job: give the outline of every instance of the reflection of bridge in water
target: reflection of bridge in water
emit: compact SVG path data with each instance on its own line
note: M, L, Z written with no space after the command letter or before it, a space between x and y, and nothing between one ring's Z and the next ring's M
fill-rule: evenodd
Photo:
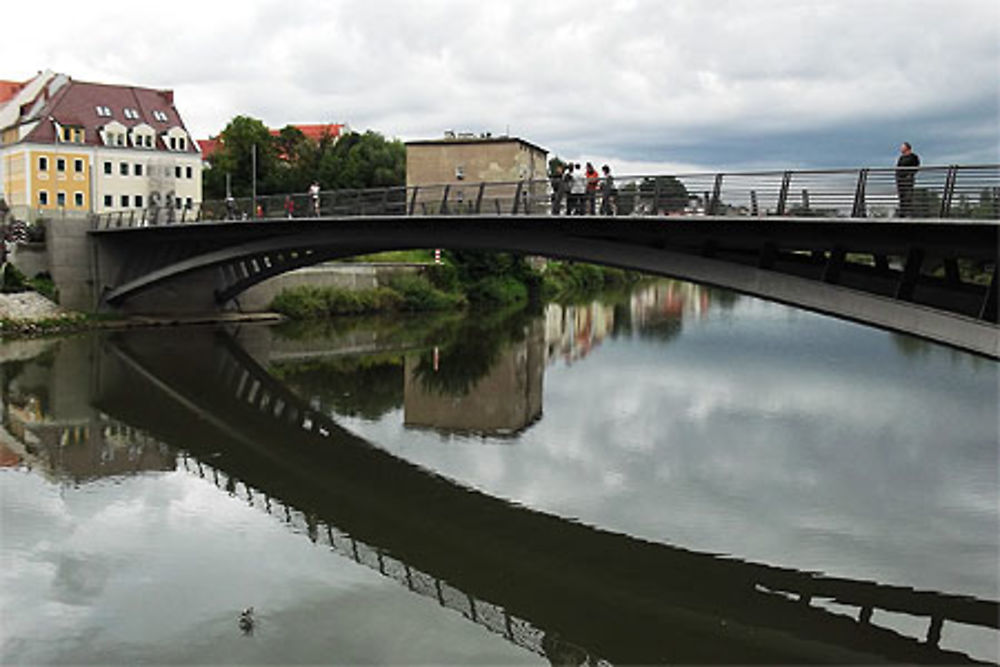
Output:
M946 622L998 629L997 602L814 574L704 554L615 534L505 503L400 460L348 432L286 389L227 336L188 337L182 344L161 334L145 333L110 340L97 373L98 409L190 452L185 464L223 488L298 525L308 535L465 615L522 646L556 660L554 653L583 660L587 650L613 662L728 661L849 661L966 662L969 656L939 647ZM919 640L871 623L875 609L926 618L927 632ZM830 601L855 608L856 617L833 613L819 606ZM201 425L196 432L186 426L194 416Z

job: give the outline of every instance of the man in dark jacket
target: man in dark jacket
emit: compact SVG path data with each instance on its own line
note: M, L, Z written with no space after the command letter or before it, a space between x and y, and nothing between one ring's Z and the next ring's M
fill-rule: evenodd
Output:
M916 169L921 164L918 155L913 152L910 143L904 141L900 148L900 156L897 161L896 182L899 201L899 217L914 217L913 202L913 195Z

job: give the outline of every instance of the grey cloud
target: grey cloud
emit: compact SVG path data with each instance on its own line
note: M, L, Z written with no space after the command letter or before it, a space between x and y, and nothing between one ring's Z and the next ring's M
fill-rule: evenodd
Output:
M861 164L877 155L871 149L848 152L841 137L882 132L885 145L896 145L895 128L912 127L950 147L948 155L978 162L992 157L978 145L1000 143L996 74L1000 61L1000 9L986 0L939 3L777 0L746 2L532 2L527 0L499 3L419 2L247 2L236 12L183 0L177 11L200 17L173 31L169 47L154 39L120 40L122 32L149 36L163 17L126 11L107 21L99 6L89 13L88 40L70 40L68 29L58 26L25 44L2 45L4 62L28 72L50 65L78 76L175 88L188 124L200 137L218 131L236 113L264 116L267 123L341 121L406 139L436 136L444 129L510 130L565 156L596 154L623 161L676 162L726 167L795 159L806 165ZM773 154L761 158L756 137L766 141Z

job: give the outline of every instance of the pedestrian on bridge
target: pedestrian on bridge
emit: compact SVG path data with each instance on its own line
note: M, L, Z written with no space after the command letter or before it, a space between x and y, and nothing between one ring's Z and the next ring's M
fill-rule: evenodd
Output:
M312 205L313 216L320 217L320 187L317 181L313 181L309 188L309 193Z
M551 215L560 215L563 202L566 196L566 191L563 179L564 165L560 164L556 164L552 172L551 178L552 198L552 202Z
M596 212L596 198L599 186L600 175L592 163L587 162L585 174L586 182L586 213L593 216Z
M910 142L903 142L900 147L900 155L897 162L896 179L897 190L899 201L899 217L914 217L913 200L913 194L917 168L921 165L918 155L913 152Z
M614 180L609 166L606 164L602 166L601 192L602 198L600 211L601 215L610 216L615 215L617 206L615 201L616 193L614 185Z

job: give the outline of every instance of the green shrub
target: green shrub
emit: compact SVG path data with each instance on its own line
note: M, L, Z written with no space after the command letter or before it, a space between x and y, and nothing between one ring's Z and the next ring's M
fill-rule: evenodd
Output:
M493 276L484 278L470 285L467 289L467 297L470 302L477 305L500 305L516 303L526 301L528 297L528 288L524 283L511 276Z
M463 303L459 294L447 293L435 287L427 280L421 277L413 276L400 276L390 282L390 287L402 295L403 299L402 309L414 311L442 310L459 306Z

